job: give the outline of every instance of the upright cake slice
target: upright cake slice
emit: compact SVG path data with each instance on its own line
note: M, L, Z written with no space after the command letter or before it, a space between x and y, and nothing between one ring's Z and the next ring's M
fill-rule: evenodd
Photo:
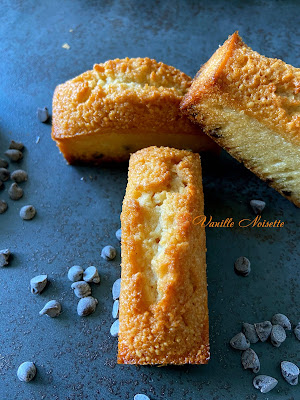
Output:
M179 108L180 102L190 86L191 78L174 67L146 58L126 58L112 60L94 66L93 70L88 71L65 83L58 86L55 90L53 100L52 137L69 163L81 162L86 163L101 163L107 161L122 161L127 160L132 152L151 145L167 145L178 148L199 151L219 148L216 144L185 116L181 115Z
M191 87L181 103L181 110L190 117L192 121L198 122L205 132L234 157L262 179L300 208L300 70L277 59L266 58L254 51L245 44L236 32L214 53L210 59L200 70L194 79Z
M203 197L201 167L199 155L192 152L167 148L150 147L139 151L130 157L128 182L121 215L122 239L122 273L119 318L120 324L119 339L118 362L126 364L206 364L209 358L209 341L207 295L205 229L193 223L194 218L203 213L204 203Z

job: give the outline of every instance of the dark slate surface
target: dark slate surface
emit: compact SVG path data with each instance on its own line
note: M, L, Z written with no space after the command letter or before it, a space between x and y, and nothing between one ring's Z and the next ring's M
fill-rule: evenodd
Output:
M239 353L230 349L228 343L231 337L240 330L241 321L254 322L269 319L276 312L286 313L295 324L299 319L299 229L300 223L299 210L224 153L217 161L205 156L203 161L206 214L217 220L232 216L236 222L243 218L254 218L248 204L252 198L262 198L268 203L262 218L269 220L281 219L286 223L283 229L232 228L207 229L207 253L210 321L211 361L207 366L157 367L117 366L116 361L117 340L109 335L112 302L111 285L120 275L120 246L115 237L127 178L126 166L94 168L67 166L50 137L51 125L37 122L36 111L38 106L51 106L52 93L56 85L92 67L93 63L120 57L148 56L175 66L192 76L229 34L238 29L247 44L265 55L282 58L293 65L299 65L299 37L296 19L300 12L300 4L296 1L163 1L61 1L51 0L46 2L2 0L0 4L0 155L4 152L12 138L25 142L24 160L19 165L28 171L29 181L23 185L26 194L17 202L8 200L9 210L0 217L0 248L9 247L14 254L11 266L0 270L0 319L1 323L0 372L1 399L90 399L133 399L134 393L145 392L152 400L281 399L295 400L299 398L299 388L290 386L281 378L279 364L283 359L299 363L299 343L291 333L279 349L268 343L253 345L261 360L261 373L277 377L279 384L269 395L261 395L251 384L254 374L242 370ZM98 266L102 280L100 286L93 286L93 295L99 299L97 311L89 318L79 318L76 313L76 301L66 276L68 268L74 264ZM39 369L36 379L28 384L18 382L16 375L17 365L26 360L33 360ZM29 279L39 273L48 273L51 282L41 296L30 295ZM63 313L57 320L39 316L38 312L50 298L62 301ZM243 254L252 261L252 272L246 279L233 273L233 262ZM37 209L37 217L33 221L23 222L18 215L20 206L32 203ZM115 261L107 262L100 258L101 247L108 244L116 246L119 253ZM7 200L8 182L0 197ZM69 50L61 48L64 43L71 45ZM18 166L10 164L11 171Z

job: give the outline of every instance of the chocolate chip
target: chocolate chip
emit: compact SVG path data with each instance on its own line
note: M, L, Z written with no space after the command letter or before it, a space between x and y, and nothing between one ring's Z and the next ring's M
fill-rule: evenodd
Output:
M22 219L25 220L30 220L34 218L36 214L36 210L35 210L34 206L30 205L27 205L22 207L19 214Z
M30 280L31 293L34 294L39 294L43 291L46 286L48 281L47 276L48 275L39 275L37 276L36 276Z
M255 373L259 372L260 368L260 362L258 357L256 353L251 348L247 348L242 354L241 359L242 364L244 369L250 369Z
M253 344L258 342L259 340L259 338L256 332L254 325L252 324L247 323L243 323L242 326L242 330L244 334L249 341L249 342Z
M26 361L28 362L24 362L18 367L17 374L18 379L23 382L29 382L35 377L37 370L35 364L32 362Z
M117 239L120 241L121 241L121 228L117 230L115 234Z
M119 300L115 300L113 304L112 315L112 317L116 319L117 317L118 319L119 307Z
M99 301L91 296L89 296L80 299L77 306L77 312L79 316L87 316L94 312L96 309L98 302Z
M250 202L250 206L251 206L253 210L256 215L260 215L264 209L266 205L267 204L263 201L259 200L251 200Z
M265 375L257 375L253 380L253 384L255 388L260 390L261 393L266 393L272 390L278 383L278 382L275 378Z
M10 176L10 172L5 168L0 168L0 179L3 183L4 182L8 180Z
M8 166L8 162L5 160L1 158L0 159L0 168L7 168Z
M83 274L83 280L90 283L100 283L100 277L97 269L95 266L91 266L87 268L86 268Z
M276 314L272 317L271 322L274 325L281 325L284 329L289 330L291 330L291 324L288 318L283 314L277 313L279 314Z
M83 270L82 267L75 265L68 270L68 279L73 282L82 281L83 274Z
M73 283L72 283L71 287L74 291L74 293L78 298L82 298L87 297L91 295L91 290L90 286L87 282L83 281L77 281Z
M294 363L287 361L282 361L281 364L281 371L282 375L287 382L291 385L296 385L298 384L299 368Z
M17 183L13 183L8 190L8 193L11 199L14 200L18 200L23 197L23 192L22 188L17 185Z
M300 341L300 321L294 329L294 333L297 339Z
M238 350L245 350L249 348L250 346L250 342L246 339L245 335L241 332L240 332L231 339L230 342L231 347Z
M47 302L45 306L43 308L39 313L39 315L45 315L45 314L52 318L54 318L58 316L61 312L61 305L58 301L54 300L50 300L52 301Z
M272 329L272 325L270 321L265 321L263 322L254 324L255 329L260 341L265 342L269 337L271 333Z
M2 214L6 211L8 207L7 203L3 200L0 200L0 214Z
M23 157L23 155L21 151L14 149L10 149L5 152L5 154L12 162L16 162L21 160Z
M4 250L0 250L0 267L3 267L8 265L9 263L9 259L11 254L9 249L2 249Z
M119 319L117 319L117 321L116 319L112 325L111 324L110 332L111 336L116 337L118 336L119 330Z
M46 122L48 120L49 116L48 110L47 107L43 107L45 108L38 108L37 111L37 117L40 122Z
M101 252L101 257L108 261L113 260L116 256L116 249L113 247L109 245L103 248Z
M28 175L26 171L20 169L13 171L11 174L11 179L18 183L23 183L21 182L27 181L28 177Z
M278 347L285 341L286 337L286 333L284 329L281 325L273 325L270 337L271 342L273 346Z
M143 394L137 394L134 396L134 400L150 400L150 399L147 395Z
M237 274L246 277L244 276L248 276L251 270L249 258L248 260L247 258L242 256L243 257L240 257L236 260L234 265L234 269Z
M9 149L13 149L21 151L24 147L23 143L21 142L17 142L13 140L12 140L9 146Z
M120 297L121 283L121 278L117 279L114 283L112 288L112 292L113 300L115 300L119 298Z

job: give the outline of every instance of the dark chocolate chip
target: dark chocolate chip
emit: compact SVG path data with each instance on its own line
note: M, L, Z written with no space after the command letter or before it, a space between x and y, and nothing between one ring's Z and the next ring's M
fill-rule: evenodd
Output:
M288 318L283 314L277 313L279 314L276 314L272 317L271 322L274 325L281 325L284 329L289 330L291 330L291 324Z
M253 344L258 342L259 340L259 338L256 332L254 325L252 324L247 323L243 323L242 326L242 330L244 334L249 341L249 342Z
M8 265L9 263L9 259L11 254L9 249L2 249L4 250L0 250L0 267L3 267Z
M241 359L242 364L244 369L250 369L255 373L259 372L260 368L260 362L258 357L256 353L251 348L247 348L242 354Z
M257 375L253 380L253 384L255 388L260 390L261 393L266 393L272 390L278 383L278 382L275 378L265 375Z
M8 166L8 162L5 160L1 158L0 159L0 168L7 168Z
M28 180L28 175L26 171L19 169L14 171L11 174L11 180L12 178L15 182L20 183Z
M294 363L287 361L282 361L281 364L281 371L282 375L287 382L291 385L296 385L298 384L299 368Z
M250 206L251 206L255 214L256 215L260 215L264 209L266 204L264 201L258 200L251 200L250 202Z
M6 211L8 207L7 203L3 200L0 200L0 214L2 214Z
M255 329L260 341L265 342L269 337L271 333L272 329L272 325L270 321L265 321L263 322L262 322L254 324Z
M22 188L17 185L17 183L13 183L8 190L8 193L11 199L14 200L18 200L23 196L23 192Z
M10 149L6 151L5 154L11 161L15 162L20 161L23 157L23 155L21 151L14 149Z
M0 179L3 183L4 182L8 180L10 176L10 172L5 168L0 168Z
M14 141L15 140L12 140L9 146L9 150L10 149L20 150L21 151L24 147L23 143Z
M230 342L231 347L238 350L245 350L249 348L250 346L250 342L246 339L245 335L241 332L240 332L231 339Z
M247 258L242 256L243 257L239 257L235 262L234 267L235 271L238 275L245 276L243 277L248 276L251 270L249 258L248 260Z
M294 329L294 333L297 339L300 341L300 321Z
M48 120L49 116L48 110L47 107L43 107L45 108L38 108L37 111L37 117L40 122L46 122Z
M284 328L280 325L273 325L270 337L271 342L273 346L278 347L285 341L286 337L286 333Z

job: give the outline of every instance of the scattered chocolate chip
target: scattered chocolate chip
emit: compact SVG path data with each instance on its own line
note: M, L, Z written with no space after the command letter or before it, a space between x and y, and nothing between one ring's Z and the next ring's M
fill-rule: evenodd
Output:
M285 341L286 337L286 333L284 328L280 325L273 325L270 337L271 342L273 346L278 347Z
M87 297L91 295L91 290L90 286L87 282L83 281L77 281L73 283L72 283L71 287L74 291L74 293L78 298L82 298Z
M116 256L116 249L113 247L109 245L103 248L101 252L101 257L108 261L113 260Z
M32 362L28 362L28 361L23 363L18 367L17 374L18 379L23 382L29 382L35 377L37 370L35 364Z
M294 329L294 333L297 339L300 341L300 321Z
M23 157L23 155L21 151L14 149L10 149L6 151L5 154L12 162L16 162L20 161Z
M117 279L114 283L112 288L112 292L113 300L115 300L119 298L120 297L121 283L121 278Z
M37 111L37 117L40 122L46 122L48 120L49 116L48 110L47 107L43 107L45 108L38 108Z
M253 324L245 323L243 323L242 326L242 331L246 337L249 341L249 342L253 344L258 342L259 340L259 338L256 332L255 328Z
M283 314L277 313L279 314L276 314L272 317L271 322L274 325L280 325L286 330L291 330L291 324L288 318Z
M238 275L245 276L243 277L248 276L251 270L249 258L248 260L247 258L242 256L243 257L239 257L235 262L234 267L235 271Z
M13 171L11 174L11 179L18 183L23 183L21 182L27 181L28 177L28 175L26 171L20 169Z
M21 142L17 142L13 140L12 140L9 146L9 149L13 149L21 151L24 147L23 143Z
M5 168L0 168L0 179L3 183L4 182L8 180L10 176L10 172Z
M134 400L150 400L150 399L147 395L143 394L137 394L134 396Z
M3 200L0 200L0 214L2 214L6 211L8 207L7 203Z
M3 267L9 265L9 260L11 253L9 249L2 249L4 250L0 250L0 267Z
M82 281L83 274L83 270L82 267L74 265L68 271L68 279L73 282Z
M116 234L116 237L120 242L121 240L121 228L117 230L115 236Z
M20 217L24 220L29 220L33 219L36 214L36 210L35 210L34 206L30 205L25 205L27 206L23 206L20 211Z
M0 168L7 168L8 166L8 162L5 160L1 158L0 159Z
M250 206L251 206L253 210L256 215L260 215L264 209L266 205L267 204L263 201L259 200L251 200L250 202Z
M231 339L230 342L231 347L238 350L245 350L249 348L250 346L250 342L246 339L245 335L241 332L240 332Z
M39 313L39 315L45 315L45 314L52 318L57 317L61 312L61 305L58 301L54 300L50 300L52 301L47 302L45 306L43 308Z
M255 388L260 390L261 393L266 393L272 390L278 383L278 382L275 378L265 375L257 375L253 380L253 384Z
M111 336L116 337L118 336L119 330L119 319L117 319L117 321L116 319L112 325L111 324L110 332Z
M89 296L80 299L77 306L77 312L79 316L87 316L94 312L99 301L91 296Z
M250 369L255 373L259 372L260 368L260 362L258 357L256 353L251 348L247 348L242 354L241 359L242 364L244 369Z
M46 286L48 281L47 279L47 275L39 275L37 276L36 276L30 280L31 293L34 294L39 294L43 291Z
M23 195L23 189L16 184L18 183L12 183L9 189L8 188L8 193L11 199L14 200L19 200Z
M119 305L119 300L115 300L113 304L112 315L112 317L116 319L117 317L118 319Z
M100 283L100 277L97 269L95 266L91 266L87 268L86 269L83 274L83 280L90 283Z
M281 364L281 371L282 375L287 382L291 385L296 385L298 384L299 368L294 363L287 361L282 361Z
M272 329L272 325L270 321L265 321L263 322L254 324L255 329L258 336L261 342L265 342L269 337L271 333Z

